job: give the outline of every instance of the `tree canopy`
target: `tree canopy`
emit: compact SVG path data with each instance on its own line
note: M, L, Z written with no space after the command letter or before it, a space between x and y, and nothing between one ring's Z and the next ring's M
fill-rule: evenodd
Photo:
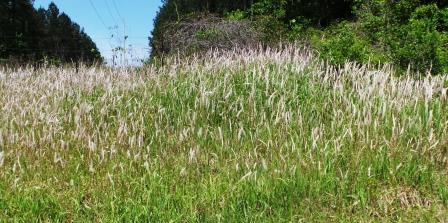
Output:
M155 20L155 27L152 33L152 38L149 45L153 49L159 49L158 42L161 42L164 25L179 20L183 17L191 14L204 12L221 15L221 16L233 11L239 10L247 12L250 16L271 15L276 19L284 23L296 18L306 18L309 22L318 27L330 25L328 24L339 19L349 19L352 15L352 9L354 2L353 0L310 0L306 1L302 0L164 0L158 15Z
M102 58L95 43L91 39L78 24L74 23L67 14L60 12L56 4L51 3L46 10L42 8L34 9L32 0L0 0L0 59L14 60L19 62L40 61L45 59L63 63L82 61L87 63L98 62L102 62Z
M396 65L402 71L408 69L422 73L429 69L436 73L448 72L448 0L442 0L165 0L154 22L155 24L150 43L152 59L176 51L165 49L167 38L163 37L169 25L181 23L184 18L193 17L198 14L203 14L200 18L208 14L216 15L232 20L250 20L261 33L263 44L268 44L287 41L295 41L306 42L319 51L319 55L324 59L338 65L348 61L390 63ZM197 34L206 33L212 33L213 30L199 30Z

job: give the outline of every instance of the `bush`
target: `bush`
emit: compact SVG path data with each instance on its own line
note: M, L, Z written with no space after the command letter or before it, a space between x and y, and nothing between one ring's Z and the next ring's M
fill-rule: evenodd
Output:
M279 20L275 19L274 19L270 16L257 16L257 20L256 18L254 25L256 26L256 29L260 31L261 35L262 42L266 44L274 44L274 45L279 42L285 41L285 36L287 35L288 31L288 30L284 23Z
M233 21L241 21L245 19L246 17L246 12L239 10L235 10L237 11L233 11L225 14L225 16L228 20Z
M273 18L277 20L279 20L283 19L286 15L286 10L285 8L287 4L287 0L261 0L253 5L251 9L251 14L257 16L261 15L265 16L268 15Z
M289 22L289 27L288 38L289 40L293 40L302 39L307 36L307 29L311 26L311 22L310 20L305 18L306 17L299 17L295 19L294 19Z
M254 3L249 11L252 17L251 19L254 20L257 27L263 34L262 38L264 43L275 43L279 42L284 41L288 30L283 20L286 15L286 9L285 9L287 2L286 0L261 0L255 3Z
M421 20L417 20L411 22L411 23L396 29L389 43L393 57L394 62L403 68L409 66L414 71L424 72L431 67L434 72L440 72L441 66L439 58L437 58L437 50L440 46L441 41L440 36L427 21Z
M352 36L348 35L342 36L341 40L330 41L325 49L330 48L334 53L335 49L347 47L351 44L355 44L348 48L347 52L342 52L339 56L348 59L360 57L351 51L356 48L357 43L366 45L372 47L384 57L391 58L387 61L394 63L399 71L403 71L410 67L412 72L426 73L429 68L435 74L446 73L448 69L447 59L448 51L447 39L448 15L448 9L441 9L435 4L422 4L415 1L409 1L401 0L394 3L381 1L370 1L362 5L357 9L358 23L361 24L359 33L364 34L365 38L361 38L361 41L356 41ZM340 30L349 33L354 31L348 30Z
M444 72L448 69L447 62L447 42L446 33L440 32L438 31L442 24L441 21L441 12L435 4L433 5L427 5L419 7L413 12L407 24L395 27L389 31L390 38L389 39L388 46L390 47L394 62L404 68L408 66L415 72L424 72L431 68L433 73L440 73Z
M342 64L349 61L383 63L387 62L396 65L396 69L400 74L410 68L413 73L420 73L424 74L429 70L434 74L448 73L448 8L441 8L436 4L424 4L419 1L400 0L394 1L370 0L372 1L364 1L356 6L357 21L350 22L344 21L317 32L309 27L309 23L300 18L295 19L290 22L288 38L293 39L299 39L308 38L314 47L319 51L321 58L336 65Z
M444 33L444 34L440 36L440 45L437 49L436 55L438 59L440 64L439 64L441 68L441 72L444 74L448 74L448 33Z
M314 47L319 51L321 58L332 63L332 64L339 65L344 63L348 60L350 61L380 63L388 62L385 54L374 48L370 45L368 40L363 36L357 33L357 25L352 23L343 22L323 32L323 36L315 36L311 37L311 41Z
M211 49L230 49L236 46L247 47L258 45L261 40L261 35L253 23L247 20L235 21L231 21L212 14L193 14L177 22L171 23L166 25L160 35L162 38L159 39L160 43L157 44L158 48L153 48L161 55L179 54L188 55L207 51Z
M448 31L448 8L446 8L442 10L440 12L440 31Z

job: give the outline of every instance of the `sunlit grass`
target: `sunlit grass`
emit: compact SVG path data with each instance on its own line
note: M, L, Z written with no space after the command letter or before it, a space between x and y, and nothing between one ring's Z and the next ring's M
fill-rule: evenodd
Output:
M6 70L0 70L0 218L7 221L91 221L194 222L323 221L447 221L448 179L446 175L448 149L447 76L428 77L417 79L410 77L394 77L388 66L378 68L353 64L337 69L322 65L308 50L286 47L282 50L252 50L210 54L204 59L193 58L180 62L175 59L162 68L149 67L143 70L113 70L102 68L83 68L78 74L74 70L61 68Z

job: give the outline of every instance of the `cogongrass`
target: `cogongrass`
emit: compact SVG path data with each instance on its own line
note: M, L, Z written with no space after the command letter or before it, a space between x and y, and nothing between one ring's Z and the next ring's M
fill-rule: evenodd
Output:
M97 221L114 222L129 221L156 222L323 221L446 221L448 196L447 176L448 126L446 75L419 78L394 76L389 66L377 66L348 63L339 68L328 66L318 60L310 51L292 46L286 46L281 49L236 50L225 52L212 51L202 58L172 58L162 67L150 67L138 70L83 67L79 72L69 68L0 70L0 219L8 221Z

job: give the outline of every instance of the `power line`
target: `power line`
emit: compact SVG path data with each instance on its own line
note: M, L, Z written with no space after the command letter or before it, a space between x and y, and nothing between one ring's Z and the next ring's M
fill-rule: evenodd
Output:
M97 9L93 3L92 0L89 0L90 4L94 10L98 18L107 30L109 30L109 28L104 21L99 13Z
M123 46L122 51L123 49L121 56L123 66L124 65L126 65L126 54L127 56L126 47L126 41L128 38L128 36L126 34L126 23L123 17L122 17L115 0L112 0L115 10L117 13L117 14L121 20L123 24Z
M93 0L89 0L89 1L97 16L103 24L108 31L111 36L111 38L109 38L109 44L112 49L113 47L111 41L114 36L114 35L111 30L105 23L95 6L92 1ZM116 24L115 19L112 14L109 6L106 0L106 5L108 10L112 17L112 18ZM113 53L116 53L114 52L116 51L112 50Z
M117 22L114 16L113 17L113 13L111 11L110 7L108 3L108 0L104 0L104 1L106 5L106 7L108 12L115 24L117 24Z
M119 17L122 21L124 24L124 20L123 17L122 17L120 12L119 11L115 0L112 0L114 7Z

